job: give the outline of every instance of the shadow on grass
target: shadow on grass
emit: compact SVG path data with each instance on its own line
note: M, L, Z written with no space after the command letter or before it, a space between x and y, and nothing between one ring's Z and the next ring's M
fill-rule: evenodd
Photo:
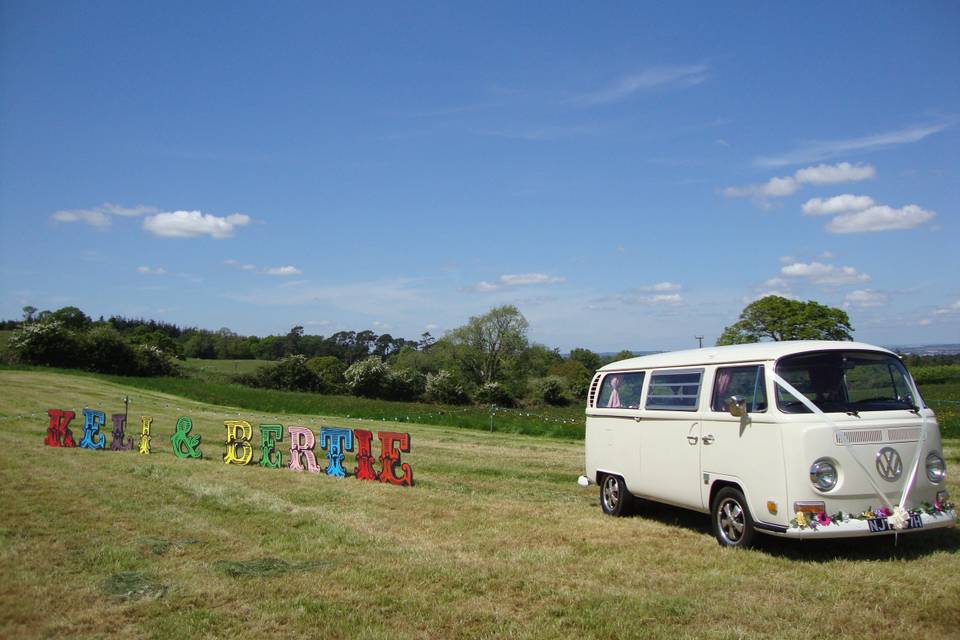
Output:
M810 562L828 562L836 559L855 560L880 560L887 559L906 560L918 558L939 552L960 552L960 528L953 528L913 532L896 535L882 535L848 538L813 540L796 540L761 534L757 534L755 551L775 557ZM634 503L632 517L640 517L670 526L681 527L713 538L709 516L678 507L637 499Z

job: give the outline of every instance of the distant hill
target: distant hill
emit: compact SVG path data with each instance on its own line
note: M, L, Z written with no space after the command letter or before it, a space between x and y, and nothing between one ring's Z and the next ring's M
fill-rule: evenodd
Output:
M910 346L891 346L885 347L893 351L903 354L922 355L951 355L960 354L960 344L953 343L951 344L941 344Z

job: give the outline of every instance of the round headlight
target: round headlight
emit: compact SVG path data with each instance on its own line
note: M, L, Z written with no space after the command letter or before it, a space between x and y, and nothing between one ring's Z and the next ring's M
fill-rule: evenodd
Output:
M832 489L836 486L838 478L837 469L832 461L825 459L819 459L811 466L809 474L811 483L818 489L822 491L828 491Z
M937 453L930 453L926 459L926 473L931 483L938 484L942 482L946 477L946 466L944 461Z

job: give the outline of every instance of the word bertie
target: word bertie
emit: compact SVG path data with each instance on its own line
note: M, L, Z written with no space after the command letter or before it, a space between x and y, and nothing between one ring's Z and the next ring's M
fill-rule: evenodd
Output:
M380 444L380 457L374 457L372 449L373 433L367 430L336 427L321 427L317 438L311 429L301 426L288 426L289 454L288 468L296 471L321 472L315 451L317 447L326 453L326 466L321 470L328 476L344 478L350 475L360 480L377 481L400 486L413 486L413 468L401 460L401 453L409 453L411 449L410 433L380 432L376 434ZM49 423L44 443L49 446L71 448L106 449L106 434L101 430L107 422L103 411L84 409L83 435L78 445L69 426L76 415L72 410L48 409ZM254 461L253 426L245 420L224 420L226 450L222 457L224 464L244 466ZM177 419L174 434L170 436L173 453L179 459L202 458L200 447L202 435L191 435L194 423L187 415ZM260 467L277 469L283 467L283 455L277 445L283 440L284 428L279 424L260 424ZM126 419L125 414L113 414L110 450L125 451L134 449L133 438L125 435ZM142 415L140 440L136 448L141 455L151 455L153 417ZM356 452L356 465L350 474L344 466L346 454Z

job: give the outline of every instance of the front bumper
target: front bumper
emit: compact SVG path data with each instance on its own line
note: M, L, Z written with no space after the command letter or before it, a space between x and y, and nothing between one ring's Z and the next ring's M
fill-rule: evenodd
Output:
M802 528L791 526L782 535L789 538L804 539L820 539L854 537L866 537L886 535L895 533L906 534L917 532L922 532L929 529L948 528L956 525L957 515L956 510L948 510L932 515L921 512L920 517L923 527L895 530L890 522L890 518L886 519L889 525L885 531L872 531L867 520L850 519L842 522L833 522L828 525L820 525L815 528L808 527Z

